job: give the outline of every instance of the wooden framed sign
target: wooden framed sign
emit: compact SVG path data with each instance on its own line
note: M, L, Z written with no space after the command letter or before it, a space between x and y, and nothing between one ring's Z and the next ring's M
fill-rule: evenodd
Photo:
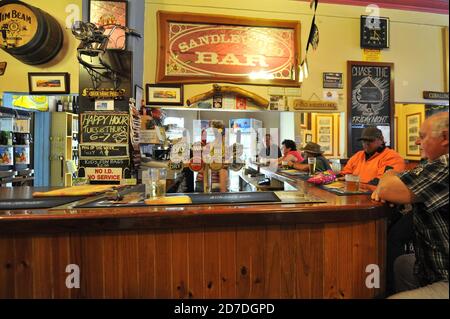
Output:
M158 46L157 83L201 83L220 82L286 86L299 86L298 77L298 70L300 46L300 21L293 21L271 20L224 16L158 11Z
M347 111L348 135L347 146L348 158L356 152L362 149L361 143L357 141L364 127L375 126L382 130L385 141L387 145L393 148L394 134L393 126L394 116L394 64L390 63L362 62L358 61L348 61L347 66L348 75L347 78L348 83L347 88Z

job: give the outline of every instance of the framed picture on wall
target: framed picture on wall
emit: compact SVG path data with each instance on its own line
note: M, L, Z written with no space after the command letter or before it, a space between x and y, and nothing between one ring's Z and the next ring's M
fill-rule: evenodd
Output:
M146 105L162 105L181 106L184 104L183 93L183 85L165 84L160 84L162 85L154 84L146 84Z
M310 130L311 128L311 113L307 113L304 112L300 113L300 127L306 130Z
M305 135L305 143L312 142L312 134L308 134L310 133L306 134Z
M334 151L333 128L333 115L323 115L317 114L316 117L315 127L316 129L315 135L317 140L315 141L322 147L320 148L324 151L324 155L334 155Z
M28 74L29 94L70 94L70 73L45 72L29 72Z
M419 136L419 129L422 122L422 113L413 113L415 114L410 114L406 116L406 137L407 135L406 146L407 146L406 153L407 156L420 156L420 150L418 145L416 145L416 141Z
M118 24L122 26L127 26L127 0L111 0L107 1L101 0L90 0L89 5L89 22L93 23L98 27L104 27L104 34L108 34L112 33L109 38L107 49L117 49L124 50L126 47L126 35L125 30L118 28L114 29L114 25Z

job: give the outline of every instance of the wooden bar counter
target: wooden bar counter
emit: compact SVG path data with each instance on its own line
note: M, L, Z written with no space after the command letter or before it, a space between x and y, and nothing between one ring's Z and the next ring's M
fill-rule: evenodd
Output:
M385 206L371 201L368 195L338 196L318 188L297 182L297 186L304 192L322 198L326 203L304 204L254 204L158 206L105 209L77 209L71 204L51 209L0 211L0 298L372 298L384 292L384 273L386 237L386 221L389 211ZM366 288L366 267L371 264L379 265L381 273L380 288ZM0 198L30 198L33 190L29 187L0 188ZM66 288L66 266L74 263L80 267L80 288Z

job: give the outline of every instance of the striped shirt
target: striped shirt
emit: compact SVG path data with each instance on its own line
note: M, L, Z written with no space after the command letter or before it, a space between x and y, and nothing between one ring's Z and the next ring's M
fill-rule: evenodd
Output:
M448 211L449 205L449 154L446 154L431 162L419 165L415 169L403 173L399 177L415 196L417 202L413 204L414 241L414 245L416 257L416 263L414 267L414 272L417 278L423 286L442 280L448 281L449 261L449 238L448 223L449 215Z

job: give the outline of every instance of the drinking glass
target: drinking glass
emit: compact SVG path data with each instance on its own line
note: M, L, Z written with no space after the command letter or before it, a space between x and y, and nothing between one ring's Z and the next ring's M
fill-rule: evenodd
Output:
M150 168L143 171L142 174L142 181L145 186L145 199L164 196L166 192L166 186L167 170L164 168Z
M355 192L359 190L359 187L360 177L356 175L347 174L346 176L345 174L345 190L349 192Z
M310 176L314 175L316 167L316 158L314 157L310 157L308 158L309 174Z

